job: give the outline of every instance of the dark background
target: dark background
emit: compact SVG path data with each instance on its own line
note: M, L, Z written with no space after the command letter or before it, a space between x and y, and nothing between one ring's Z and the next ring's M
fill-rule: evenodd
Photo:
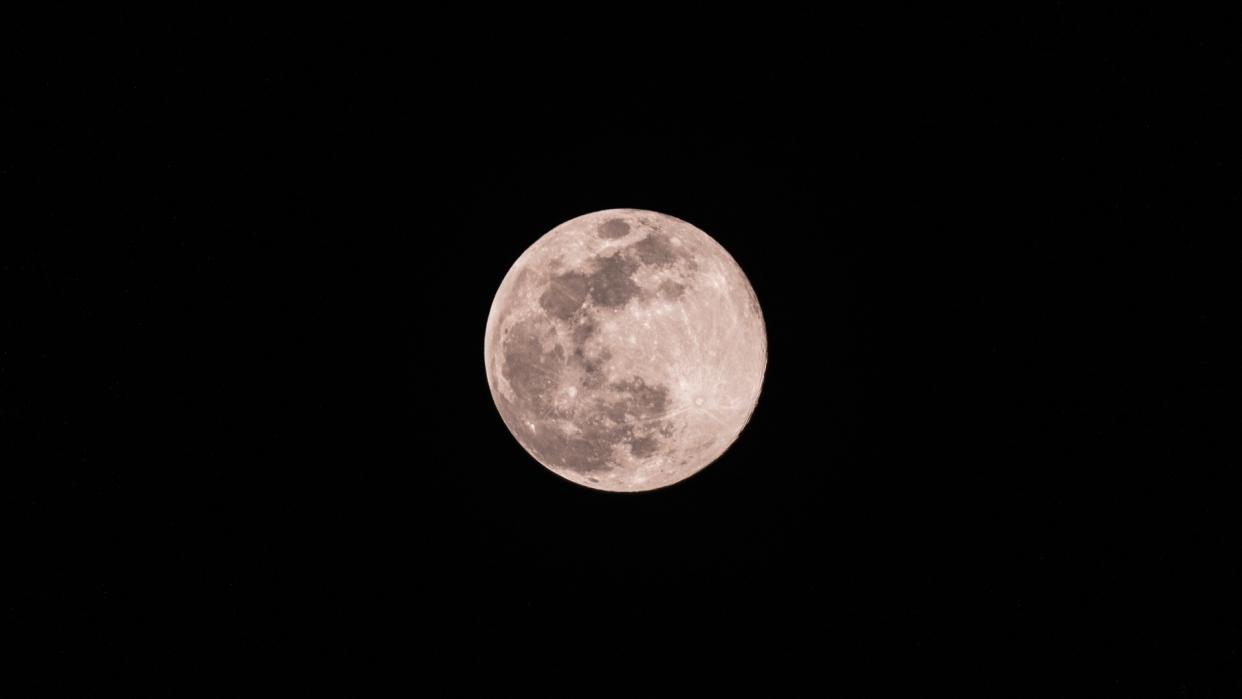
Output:
M8 576L5 622L34 659L55 661L38 682L54 687L98 662L102 678L173 667L184 684L237 669L427 677L461 660L488 675L492 657L535 652L549 668L582 654L590 667L670 668L707 649L711 675L757 667L769 653L829 685L885 691L889 683L1170 696L1237 696L1242 645L1237 494L1237 174L1236 50L1205 30L1238 25L1233 17L1199 18L1183 28L1142 12L1087 19L1058 8L1030 23L989 18L732 18L732 24L607 19L576 31L527 15L493 18L485 26L424 16L217 28L173 18L109 18L142 40L94 30L71 50L6 48L22 82L5 109L11 157L0 174L21 210L0 258L5 328L0 367ZM614 206L655 209L690 221L723 243L748 274L765 312L771 360L754 419L724 458L685 483L641 496L589 492L542 470L509 436L490 399L482 364L482 335L493 293L514 259L543 232L579 214Z

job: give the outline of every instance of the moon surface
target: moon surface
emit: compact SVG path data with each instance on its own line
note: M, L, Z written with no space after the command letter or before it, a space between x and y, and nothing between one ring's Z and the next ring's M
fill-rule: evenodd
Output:
M695 226L666 214L636 209L612 209L586 214L561 224L534 242L515 262L502 281L491 306L484 339L486 372L493 399L505 424L524 449L549 470L573 482L600 490L627 492L651 490L680 482L715 461L738 437L754 410L761 390L767 358L766 330L756 295L741 268L721 245Z

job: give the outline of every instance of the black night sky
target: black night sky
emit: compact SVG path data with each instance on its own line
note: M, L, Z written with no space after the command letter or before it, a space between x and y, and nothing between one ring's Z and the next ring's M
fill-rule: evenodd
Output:
M0 386L8 572L17 582L2 615L30 656L58 668L35 681L47 690L69 682L89 664L110 681L170 667L186 689L218 671L279 674L326 667L421 686L458 660L478 669L528 648L552 664L629 649L660 667L698 648L734 670L775 653L794 675L849 695L894 695L897 686L1086 691L1093 696L1234 696L1242 688L1236 379L1238 172L1235 50L1196 31L1139 19L1075 17L1060 8L1033 25L1000 21L782 18L681 34L679 26L520 33L410 16L395 30L380 18L214 31L170 18L120 22L143 41L93 38L70 51L6 49L31 94L4 107L12 156L0 176L23 213L2 244L3 323ZM766 317L770 365L753 421L721 460L678 486L638 496L591 492L552 475L523 453L495 411L483 371L483 331L494 291L515 258L543 232L582 213L616 206L658 210L692 222L720 241L749 275Z

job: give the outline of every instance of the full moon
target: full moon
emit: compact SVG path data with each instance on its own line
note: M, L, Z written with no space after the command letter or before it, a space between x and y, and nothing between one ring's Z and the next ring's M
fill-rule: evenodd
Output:
M720 457L738 437L756 407L766 369L767 345L764 323L756 295L741 268L722 246L696 226L666 214L636 209L614 209L585 214L561 224L534 242L515 262L502 281L491 305L484 338L484 360L491 394L506 426L528 454L554 473L589 488L623 492L647 491L683 481Z

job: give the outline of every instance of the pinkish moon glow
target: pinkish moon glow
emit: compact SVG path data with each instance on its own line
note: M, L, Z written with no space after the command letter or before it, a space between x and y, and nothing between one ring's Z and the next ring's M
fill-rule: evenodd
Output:
M529 455L557 475L590 488L628 492L650 490L680 482L713 462L736 440L756 407L766 367L767 351L765 328L757 298L743 271L725 249L703 231L682 220L652 210L614 209L586 214L563 223L534 242L513 265L501 283L492 304L485 333L484 361L492 396L507 427Z

